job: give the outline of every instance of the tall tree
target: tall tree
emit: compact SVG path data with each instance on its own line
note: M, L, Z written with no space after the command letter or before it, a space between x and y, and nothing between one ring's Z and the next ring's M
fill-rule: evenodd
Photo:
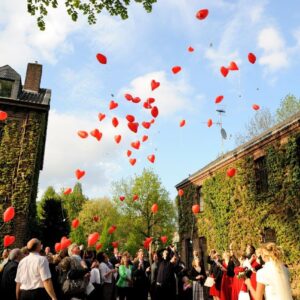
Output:
M276 120L277 122L281 122L285 120L291 116L299 112L300 110L300 98L298 98L291 94L288 94L286 97L281 100L281 103L279 108L277 109L276 114Z
M257 136L266 130L272 127L275 123L274 118L268 108L264 108L266 109L260 109L262 110L256 112L254 116L245 126L245 133L240 133L236 134L235 139L235 144L240 145L244 143Z
M77 243L86 245L87 241L88 235L94 232L98 232L101 236L101 241L104 247L108 247L114 236L107 235L107 230L109 226L116 225L118 228L119 215L116 209L111 201L107 198L103 198L99 199L86 201L83 205L81 210L77 217L80 221L80 225L76 229L72 229L71 235L71 239Z
M44 245L45 246L49 246L53 248L55 243L59 241L62 236L68 236L70 229L69 224L65 218L66 212L62 206L62 200L57 198L45 198L41 204L40 213L40 220L39 220L41 232L41 239Z
M65 196L62 190L61 195L62 200L63 198L63 204L67 211L68 220L71 222L73 219L77 217L80 211L81 211L84 204L88 199L83 193L82 186L80 182L76 183L71 194Z
M168 193L162 184L158 176L151 170L144 169L142 174L131 179L126 180L122 180L113 184L113 190L114 200L121 216L120 222L122 223L120 230L121 234L127 237L127 245L124 247L132 251L141 246L144 239L151 236L157 238L157 239L163 235L171 237L176 230L175 224L175 209L174 205L170 199ZM154 215L151 210L153 204L158 204L158 212ZM126 200L120 201L119 196L124 196ZM134 195L138 195L138 200L133 199Z
M128 19L128 7L132 1L128 0L120 1L122 0L92 0L88 1L82 0L65 0L64 2L67 13L68 13L73 21L77 21L79 12L87 16L89 24L95 24L97 20L97 15L101 13L105 9L110 15L115 16L119 16L123 19ZM45 30L45 23L44 18L48 13L49 7L56 8L58 7L58 0L27 0L27 9L30 14L34 16L37 15L37 24L41 30ZM148 12L152 12L152 5L158 1L156 0L134 0L134 2L143 4L144 9Z

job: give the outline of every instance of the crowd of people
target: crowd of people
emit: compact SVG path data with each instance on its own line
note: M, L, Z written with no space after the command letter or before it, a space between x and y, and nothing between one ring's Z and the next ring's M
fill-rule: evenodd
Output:
M201 253L194 251L192 265L189 269L182 261L173 244L159 251L152 251L152 243L148 252L140 249L134 258L127 252L120 253L116 247L111 258L105 252L85 251L81 245L73 244L56 254L52 254L49 247L43 248L41 242L37 239L31 239L23 249L3 250L3 260L0 267L0 298L7 300L76 300L149 300L202 300L206 299L221 300L292 300L288 269L282 264L282 254L280 248L273 243L269 243L256 250L249 244L244 254L238 256L233 250L225 251L222 256L216 250L211 250L207 258Z

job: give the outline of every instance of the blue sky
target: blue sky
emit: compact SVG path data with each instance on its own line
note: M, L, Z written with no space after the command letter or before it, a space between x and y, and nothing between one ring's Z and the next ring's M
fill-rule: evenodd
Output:
M300 3L294 0L282 1L247 0L231 1L158 0L151 14L147 14L140 5L134 4L129 8L129 20L123 21L105 14L99 16L97 25L89 26L82 15L78 23L73 23L65 13L63 7L49 12L46 32L40 32L35 25L35 19L26 13L25 1L15 0L2 0L0 4L0 65L10 64L24 77L27 63L37 61L43 65L42 86L53 89L44 168L40 177L40 194L50 184L58 189L73 185L75 181L74 171L78 168L87 171L86 176L81 180L86 194L91 197L109 196L111 182L141 172L144 167L152 167L159 175L164 185L173 197L176 193L174 185L216 158L221 151L220 127L216 126L209 128L205 124L208 119L218 120L216 109L220 107L225 109L224 126L228 134L233 136L244 129L244 124L255 114L251 107L255 103L275 111L283 97L288 93L300 96ZM127 113L135 115L139 121L151 120L149 114L140 105L129 103L122 97L126 91L142 98L155 97L161 114L149 131L140 129L137 135L130 132L124 119ZM133 168L125 154L131 142L141 138L144 133L149 134L149 140L132 156L139 160ZM91 130L99 127L104 136L100 143L93 139L81 140L76 135L77 130ZM231 73L225 78L220 75L219 68L233 60L237 62L241 71ZM210 12L206 20L200 21L194 17L200 8L208 8ZM106 54L108 65L100 65L95 58L98 52ZM151 93L150 83L152 79L162 82L160 88ZM113 129L109 117L119 116L121 126ZM108 103L113 99L120 104L116 111L108 111ZM257 63L252 65L246 60L249 52L256 53ZM235 148L233 137L225 142L224 151ZM101 125L97 118L98 112L107 113L107 118ZM120 133L124 137L120 145L115 144L113 136ZM175 76L170 69L175 65L181 65L182 71ZM225 95L223 102L218 106L213 102L217 95ZM154 166L146 160L149 154L157 155ZM180 119L186 119L186 127L179 128ZM189 46L196 48L192 54L186 50Z

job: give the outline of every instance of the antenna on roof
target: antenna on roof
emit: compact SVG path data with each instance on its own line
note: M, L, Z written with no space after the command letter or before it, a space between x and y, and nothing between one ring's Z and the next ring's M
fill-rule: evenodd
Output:
M222 116L227 112L223 109L216 109L217 113L219 113L219 120L216 124L220 126L221 130L220 129L221 135L221 143L222 151L223 153L224 144L224 140L228 139L227 138L227 134L224 128L223 127Z

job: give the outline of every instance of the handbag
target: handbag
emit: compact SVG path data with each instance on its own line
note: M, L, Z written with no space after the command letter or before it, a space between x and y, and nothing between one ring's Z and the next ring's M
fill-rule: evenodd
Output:
M240 291L240 292L238 296L238 300L250 300L250 296L248 292Z
M87 284L86 280L82 278L80 279L71 279L69 278L69 274L68 272L66 280L63 282L62 289L64 295L70 296L74 296L78 295L85 294L86 290Z
M208 287L212 287L215 283L215 282L214 278L210 277L207 277L204 283L204 286Z

